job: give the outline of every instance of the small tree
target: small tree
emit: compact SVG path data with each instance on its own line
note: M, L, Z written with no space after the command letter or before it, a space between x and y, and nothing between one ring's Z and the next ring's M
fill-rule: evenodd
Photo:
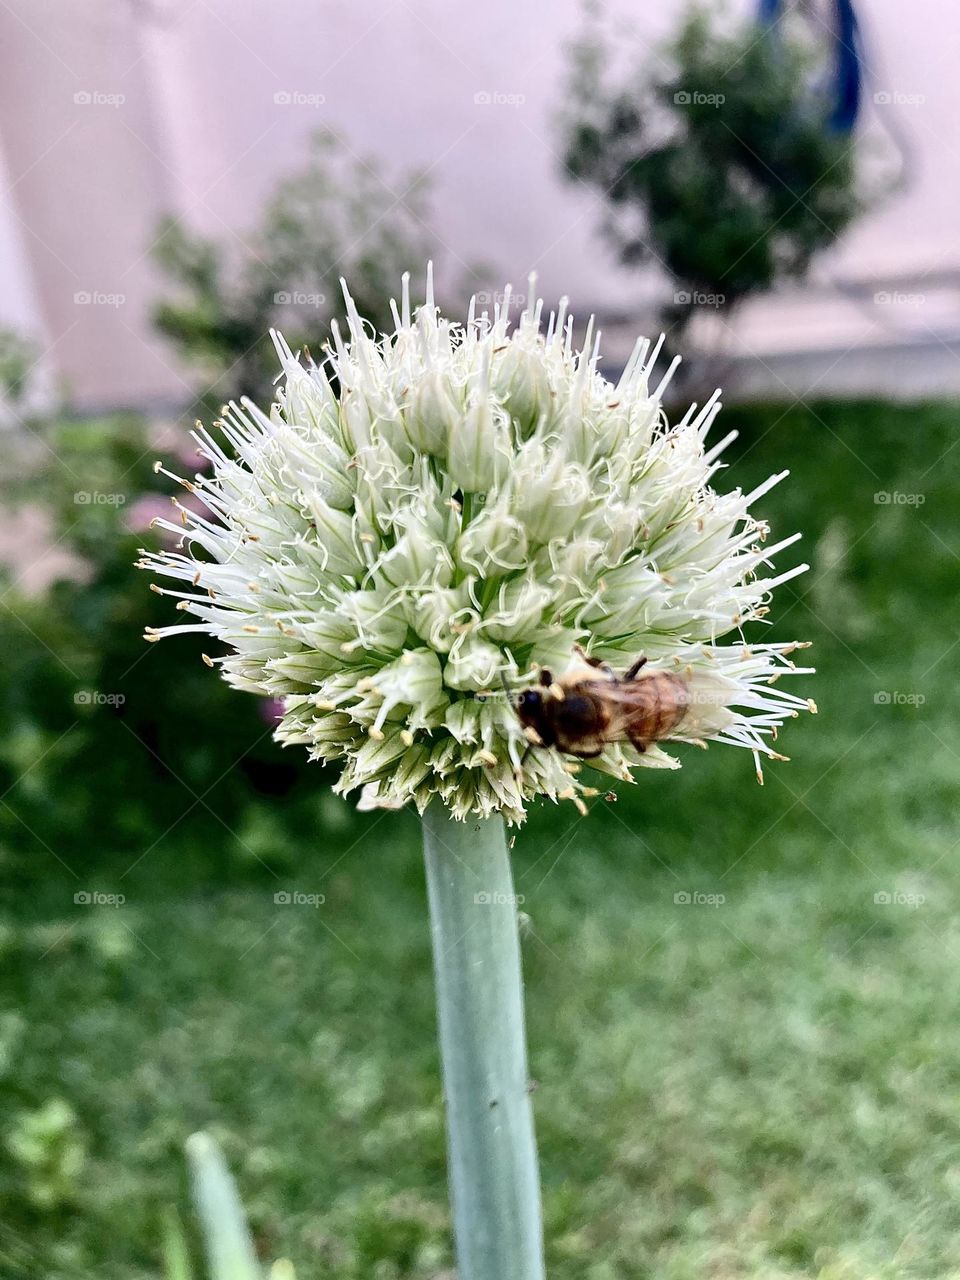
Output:
M166 220L153 255L179 289L176 297L161 302L154 311L154 323L204 375L201 399L212 409L239 394L270 401L275 355L267 330L280 327L294 349L324 333L332 319L346 319L339 279L348 275L359 307L379 325L390 326L388 300L401 273L428 257L422 179L409 175L386 185L372 163L347 158L330 134L314 136L306 167L283 180L269 201L258 226L244 236L236 251L190 231L173 218Z
M812 50L788 20L764 26L750 24L726 32L704 11L690 12L648 76L634 75L626 86L610 87L609 52L594 31L576 45L573 52L570 104L563 121L565 169L569 177L599 188L608 206L603 228L625 265L658 260L675 280L675 295L662 314L667 328L681 332L700 308L714 308L727 315L746 297L770 288L783 277L803 277L815 252L833 242L860 209L850 137L830 127L830 103L815 89Z

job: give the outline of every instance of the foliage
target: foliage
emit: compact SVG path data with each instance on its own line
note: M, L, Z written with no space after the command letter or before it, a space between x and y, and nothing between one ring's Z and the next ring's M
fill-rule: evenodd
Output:
M386 181L371 160L349 157L331 135L319 132L313 139L307 165L281 181L267 204L258 225L236 238L242 247L238 250L192 231L174 219L166 219L153 254L176 288L155 310L155 324L188 362L199 366L206 381L201 396L208 410L242 394L270 403L276 358L267 332L272 326L282 330L293 348L316 339L333 319L346 318L339 277L348 277L360 312L381 326L390 327L389 300L402 273L428 258L424 182L410 174Z
M4 405L15 412L19 411L30 389L31 375L41 354L38 344L15 329L0 326L0 405Z
M552 1280L749 1280L921 1280L960 1273L957 1129L960 1122L960 994L954 981L960 868L955 849L960 745L952 654L960 623L954 552L959 549L957 407L812 404L726 411L740 435L731 459L745 487L787 464L794 478L760 505L779 526L806 528L814 567L779 626L815 636L817 717L791 727L791 763L772 766L761 789L743 754L712 749L691 768L641 784L577 823L566 808L537 811L513 850L516 891L524 895L526 998ZM0 1142L0 1272L14 1280L156 1280L161 1266L157 1204L184 1203L182 1143L197 1128L214 1134L237 1178L260 1257L294 1259L300 1280L430 1280L451 1266L429 938L418 825L408 814L361 815L341 834L292 832L281 810L266 824L288 864L279 886L325 898L321 905L274 904L277 882L265 869L209 871L216 830L186 821L122 881L88 812L74 817L70 770L47 771L39 739L7 804L40 779L35 813L60 810L55 828L90 822L81 884L41 846L4 893L2 999L31 1012L21 1026L0 1027L0 1081L7 1103ZM72 1107L88 1158L74 1202L44 1211L31 1202L5 1140L13 1125L53 1097ZM99 780L101 812L142 806L129 780L116 789L105 769ZM123 906L74 906L77 887L124 891ZM217 717L183 729L195 743L212 737ZM674 902L682 894L724 895L722 905ZM140 837L163 837L170 812Z
M681 329L700 306L728 312L748 295L770 288L784 277L804 275L815 252L833 243L861 207L850 138L829 129L827 104L817 98L809 49L787 20L765 28L742 24L730 31L711 11L693 9L645 77L638 72L624 85L614 83L609 54L599 37L591 33L574 48L570 102L563 125L566 174L598 189L607 204L604 228L624 264L657 261L672 275L678 289L666 319Z
M36 1109L22 1114L15 1119L6 1140L8 1151L23 1173L26 1195L37 1209L49 1211L76 1200L79 1177L83 1171L85 1160L85 1147L73 1109L61 1098L52 1098Z
M150 465L155 456L142 421L128 417L92 422L57 421L45 428L46 450L5 495L10 502L27 493L49 516L51 541L70 552L81 567L38 597L24 596L13 583L0 597L0 642L6 659L0 668L0 706L5 730L0 740L0 851L21 867L26 859L50 868L61 858L79 874L92 858L109 851L128 866L140 857L163 858L189 824L192 849L207 847L207 865L276 863L302 834L350 820L349 811L326 793L331 777L273 743L269 703L233 693L202 664L198 645L154 647L143 642L144 626L156 622L162 607L134 566L138 546L158 544L149 517L171 510Z

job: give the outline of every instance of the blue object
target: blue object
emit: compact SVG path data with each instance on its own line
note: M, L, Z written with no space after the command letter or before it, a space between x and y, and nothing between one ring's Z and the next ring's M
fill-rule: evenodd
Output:
M851 0L836 0L837 22L836 51L836 104L829 120L830 127L839 132L848 132L853 128L859 112L862 84L861 58L859 50L860 42L858 24Z
M862 64L859 27L852 0L835 0L835 38L834 104L827 119L827 125L831 130L842 133L851 131L859 114L862 91ZM772 27L781 15L784 0L759 0L758 22Z

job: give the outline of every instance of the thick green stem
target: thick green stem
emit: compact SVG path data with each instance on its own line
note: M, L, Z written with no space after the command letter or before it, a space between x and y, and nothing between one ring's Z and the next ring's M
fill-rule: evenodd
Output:
M456 822L436 800L424 814L424 843L447 1120L450 1192L453 1211L459 1280L543 1280L544 1270L539 1179L527 1066L516 902L502 818Z

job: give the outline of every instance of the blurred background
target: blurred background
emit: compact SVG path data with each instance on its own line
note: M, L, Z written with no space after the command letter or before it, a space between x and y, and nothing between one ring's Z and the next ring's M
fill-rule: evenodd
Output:
M81 6L8 0L0 6L0 505L0 1092L0 1274L13 1277L182 1278L169 1240L176 1219L200 1258L183 1175L182 1141L199 1127L216 1134L234 1170L263 1257L290 1256L306 1280L452 1277L426 904L414 817L359 814L329 793L332 776L271 742L274 707L221 686L187 639L146 647L141 632L167 615L132 564L170 500L151 468L156 456L193 468L188 427L239 393L269 399L274 371L266 329L321 348L347 276L362 312L386 326L401 272L435 261L443 306L493 305L507 280L524 296L531 271L550 307L566 293L581 324L596 314L611 377L641 331L685 355L670 411L723 384L733 483L748 489L785 466L794 474L761 504L775 531L802 530L811 572L780 589L774 637L813 639L819 717L787 728L783 763L757 788L749 756L715 747L588 815L538 810L515 846L551 1275L559 1280L960 1278L960 1076L957 665L960 449L957 13L941 0L913 9L885 0L766 0L722 6L490 2L475 10L415 0L229 6L221 0L101 0Z

